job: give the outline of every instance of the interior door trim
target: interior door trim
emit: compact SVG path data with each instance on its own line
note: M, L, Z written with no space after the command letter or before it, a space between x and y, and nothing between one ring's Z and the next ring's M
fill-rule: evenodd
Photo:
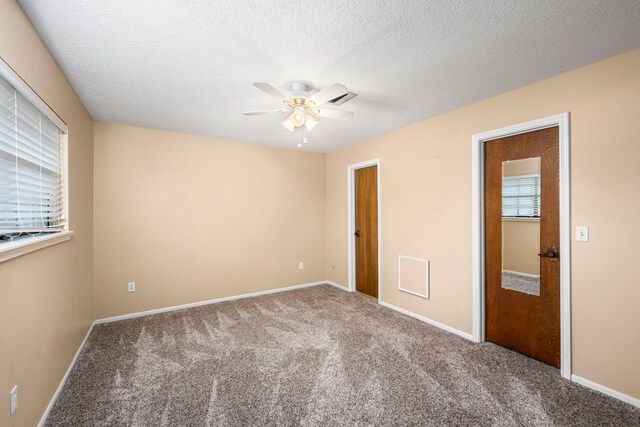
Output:
M378 228L378 302L382 301L382 237L381 195L381 163L379 158L348 165L347 170L348 194L348 232L347 236L348 240L348 290L355 293L355 239L354 235L355 225L355 170L377 165L377 206Z
M484 216L484 142L500 138L552 127L558 127L559 137L559 185L560 247L564 249L560 261L560 331L561 335L560 352L560 369L562 377L571 379L571 280L570 272L571 258L570 197L570 156L569 112L563 113L476 134L472 136L471 146L472 152L472 291L473 298L472 331L473 340L477 342L485 341L485 256L484 249L485 241Z

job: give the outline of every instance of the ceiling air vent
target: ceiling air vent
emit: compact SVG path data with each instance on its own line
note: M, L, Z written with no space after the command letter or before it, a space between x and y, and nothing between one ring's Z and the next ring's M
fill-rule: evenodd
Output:
M328 102L333 104L336 105L341 105L354 98L358 95L349 91L347 94L340 96L329 101Z

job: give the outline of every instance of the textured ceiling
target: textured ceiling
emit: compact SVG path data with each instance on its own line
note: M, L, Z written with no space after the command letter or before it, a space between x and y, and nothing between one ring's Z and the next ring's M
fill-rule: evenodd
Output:
M18 0L95 120L99 120L295 148L297 139L281 126L282 116L243 116L242 111L279 108L278 101L254 88L251 83L262 80L284 90L287 82L297 79L312 82L317 90L339 81L359 96L340 107L356 113L350 121L336 121L324 118L310 134L308 150L326 152L598 60L640 45L640 0L411 1L347 0L300 1L186 0L48 0Z

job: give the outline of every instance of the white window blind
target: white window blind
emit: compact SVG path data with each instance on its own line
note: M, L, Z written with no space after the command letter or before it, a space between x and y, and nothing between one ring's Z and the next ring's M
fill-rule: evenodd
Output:
M540 175L534 174L532 175L526 175L503 177L502 182L502 217L540 217Z
M0 240L10 240L22 236L62 231L65 225L63 192L63 132L43 113L23 96L4 78L0 77Z

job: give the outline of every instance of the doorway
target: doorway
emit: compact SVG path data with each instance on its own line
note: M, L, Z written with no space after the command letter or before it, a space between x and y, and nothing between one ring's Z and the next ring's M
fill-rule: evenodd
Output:
M556 307L555 324L557 339L555 344L547 346L557 349L559 344L559 364L557 351L555 360L545 361L559 367L561 375L569 379L571 375L570 272L570 221L569 202L570 198L569 169L569 113L552 116L473 135L472 140L472 162L473 190L472 194L473 292L473 339L478 342L489 340L498 341L488 322L490 317L498 316L500 322L518 319L517 315L489 314L489 310L501 307L513 308L508 302L487 301L492 296L490 288L518 300L553 299L546 289L550 285L542 283L542 277L552 273L554 269L559 270L559 283L555 300ZM519 135L533 143L534 132L548 129L547 133L557 135L556 165L558 181L553 185L557 191L557 223L556 245L546 245L540 238L549 232L540 230L539 250L535 251L539 271L530 271L522 263L516 268L513 260L507 260L512 268L503 268L504 256L502 246L513 249L514 234L509 231L502 237L502 184L505 168L500 161L497 179L499 209L497 219L495 214L490 218L485 218L485 202L489 204L490 189L485 186L485 156L490 142ZM535 177L528 176L537 173L514 173L513 168L533 167L517 160L540 157L540 175L546 175L543 157L547 154L539 151L539 155L528 154L513 158L514 163L506 168L513 179L504 183L512 189L504 192L507 194L515 188L535 187ZM535 216L535 198L516 200L505 200L507 214L514 216L524 215ZM545 230L549 227L544 216L545 183L541 182L540 214ZM495 233L497 227L501 237L497 244L499 251L493 246L488 249L488 233ZM522 202L523 211L513 213L514 206L518 209L518 202ZM534 330L540 328L530 320L528 325ZM525 352L521 348L501 343L515 350ZM496 176L494 172L492 185L496 188ZM522 181L513 178L514 174L521 175ZM523 333L527 336L533 335L534 331ZM529 256L529 266L535 265ZM515 340L525 341L522 337ZM488 219L492 228L486 223Z
M348 166L349 220L349 291L357 291L376 299L381 300L380 283L380 185L380 163L377 159Z

